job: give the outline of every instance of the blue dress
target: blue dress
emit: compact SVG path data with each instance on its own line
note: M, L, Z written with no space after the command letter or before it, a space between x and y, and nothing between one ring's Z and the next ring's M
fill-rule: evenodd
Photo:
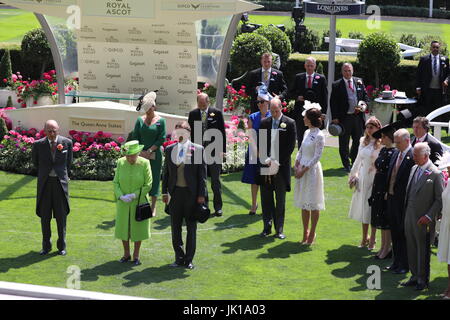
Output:
M249 150L247 150L244 169L241 181L242 183L251 184L257 184L256 180L257 176L258 168L258 164L250 164L249 156ZM258 132L260 127L261 121L261 112L258 111L250 115L249 118L252 122L252 126L255 131ZM271 116L270 112L269 110L266 114L266 118Z

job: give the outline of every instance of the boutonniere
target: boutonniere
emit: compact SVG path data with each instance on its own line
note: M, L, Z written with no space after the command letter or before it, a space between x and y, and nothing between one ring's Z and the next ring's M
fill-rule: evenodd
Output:
M408 160L410 160L410 157L408 156L405 158Z
M272 71L272 75L276 75L278 74L274 71Z
M215 113L210 113L210 117L214 117L215 115Z
M427 176L431 175L432 171L430 170L425 170L425 172L424 172L426 176Z
M58 150L61 151L65 148L64 147L62 144L58 144L57 147Z
M315 79L318 80L320 79L320 76L315 76Z
M284 122L280 124L280 127L284 129L287 127L286 122L285 124Z
M160 126L161 125L160 122L156 122L156 126Z
M362 85L363 84L361 80L357 80L357 85Z
M445 61L446 59L446 57L441 57L441 61Z

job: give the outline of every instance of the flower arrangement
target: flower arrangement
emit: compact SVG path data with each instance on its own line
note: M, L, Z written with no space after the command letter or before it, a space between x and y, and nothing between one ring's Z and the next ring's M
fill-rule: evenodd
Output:
M246 88L243 84L238 92L236 89L234 89L230 84L226 88L226 92L227 96L226 101L226 105L223 110L225 112L229 112L235 115L242 115L251 113L250 97L246 92Z
M122 137L118 137L117 140L112 139L112 134L103 132L91 133L72 130L69 134L71 135L73 143L73 161L71 171L71 179L102 180L111 180L114 175L114 170L116 166L116 160L121 157L121 146L126 140ZM45 137L45 131L34 128L28 129L17 127L13 130L10 130L8 134L3 136L0 142L0 169L2 170L24 174L34 174L36 171L32 163L31 154L32 146L35 141Z
M232 116L229 122L225 122L226 140L226 147L227 149L226 158L222 166L222 170L225 172L232 172L240 170L244 167L245 163L245 156L247 149L248 142L249 138L245 132L245 130L248 126L248 120L246 117Z
M382 96L382 92L385 91L391 91L391 89L390 85L383 85L379 86L383 89L377 88L376 89L373 85L369 85L367 86L366 87L366 92L371 101L376 100L374 99L381 98ZM398 91L396 90L392 90L394 96L396 95Z

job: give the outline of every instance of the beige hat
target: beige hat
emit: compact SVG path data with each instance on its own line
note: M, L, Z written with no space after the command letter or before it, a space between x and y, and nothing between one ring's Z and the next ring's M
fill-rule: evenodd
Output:
M142 101L142 105L141 109L144 113L148 112L149 109L156 106L156 93L152 91L152 92L147 93L144 97Z

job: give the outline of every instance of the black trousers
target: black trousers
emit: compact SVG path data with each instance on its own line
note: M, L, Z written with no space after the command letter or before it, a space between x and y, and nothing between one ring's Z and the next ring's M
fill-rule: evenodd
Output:
M221 184L220 177L222 166L222 164L210 164L212 165L207 165L207 168L209 173L211 177L211 186L213 193L213 201L214 209L215 211L222 210L223 203L222 198L222 188ZM209 199L207 199L208 203Z
M272 222L274 222L275 230L276 233L283 233L284 222L285 218L286 185L283 177L279 171L277 175L271 176L271 182L267 183L268 176L260 176L261 182L260 188L264 228L264 232L269 233L271 232Z
M398 268L403 269L409 269L408 259L407 252L407 245L405 233L404 220L403 211L405 210L402 199L399 199L392 195L388 195L387 202L387 213L391 228L392 245L393 255L393 265Z
M193 212L197 199L191 192L189 188L176 187L173 195L171 195L171 199L169 204L169 208L171 215L172 244L174 249L176 262L180 264L192 262L196 251L196 238L197 222L189 218L193 215ZM183 220L185 221L187 229L186 246L186 253L183 249L182 230Z
M357 156L360 142L360 138L364 135L364 124L360 116L356 115L346 115L342 121L341 125L342 124L345 130L345 133L339 137L339 151L342 163L344 167L350 167L350 159L353 164ZM350 152L349 149L350 136L352 139L352 146Z
M42 250L51 250L52 246L51 239L51 221L52 217L55 217L57 224L58 237L57 248L61 251L66 249L66 243L65 239L66 235L67 207L66 198L60 182L57 177L48 177L43 193L43 197L40 204L41 220L41 226L43 238L42 245Z
M303 139L305 131L308 129L305 125L304 122L303 117L300 117L296 119L296 126L298 149L300 149Z

